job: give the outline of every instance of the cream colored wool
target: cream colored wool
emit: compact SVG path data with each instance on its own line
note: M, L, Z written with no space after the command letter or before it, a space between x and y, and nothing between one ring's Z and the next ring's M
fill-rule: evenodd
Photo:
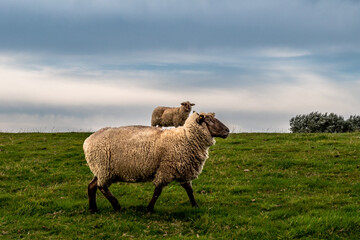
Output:
M173 126L177 127L179 126L183 126L191 111L191 107L187 111L186 108L182 105L179 107L172 108L170 107L156 107L152 113L151 126L155 126L166 127ZM191 104L188 100L187 102L183 103Z
M98 179L97 186L109 186L114 182L138 182L151 181L157 186L164 186L175 180L181 182L188 182L198 177L208 156L208 148L216 142L211 135L205 123L199 125L195 119L200 115L194 112L186 121L183 127L163 130L164 129L154 127L136 126L113 128L105 128L98 131L93 134L86 139L83 146L86 160L92 172Z

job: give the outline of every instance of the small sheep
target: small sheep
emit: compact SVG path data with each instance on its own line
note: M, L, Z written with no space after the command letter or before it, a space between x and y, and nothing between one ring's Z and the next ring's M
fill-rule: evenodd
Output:
M195 104L188 101L184 102L182 102L180 107L173 108L169 107L157 107L153 110L151 122L151 126L167 127L172 126L178 127L179 126L183 126L190 113L191 109Z
M188 118L183 127L168 129L146 126L131 126L115 128L104 128L94 133L85 140L83 147L87 163L94 176L88 187L89 207L91 212L97 212L96 197L97 187L102 193L111 203L115 211L120 211L121 207L118 201L108 189L113 182L143 182L152 181L155 186L153 197L147 207L147 212L152 212L156 201L160 195L164 187L174 180L179 182L186 191L193 207L198 207L193 195L192 180L197 178L201 172L205 162L208 157L208 148L215 143L214 137L220 137L225 138L229 135L229 130L225 125L215 118L213 113L209 114L201 113L202 114L194 113Z

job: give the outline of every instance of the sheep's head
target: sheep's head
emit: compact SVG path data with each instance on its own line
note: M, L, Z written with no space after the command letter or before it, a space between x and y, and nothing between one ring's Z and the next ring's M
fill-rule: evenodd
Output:
M196 120L198 124L202 124L205 123L212 137L217 137L226 138L229 134L229 129L220 121L216 118L214 113L210 113L204 114L206 113L200 113Z
M183 107L186 112L190 112L191 111L191 107L195 105L194 103L191 103L189 101L183 102L181 103L182 109Z

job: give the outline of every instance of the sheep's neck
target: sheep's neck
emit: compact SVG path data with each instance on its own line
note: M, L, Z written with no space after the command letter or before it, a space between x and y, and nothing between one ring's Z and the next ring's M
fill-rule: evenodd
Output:
M209 136L202 131L198 129L195 130L191 129L187 131L186 134L190 148L195 148L196 150L201 152L207 155L208 148L213 145L215 144L214 139L210 136Z

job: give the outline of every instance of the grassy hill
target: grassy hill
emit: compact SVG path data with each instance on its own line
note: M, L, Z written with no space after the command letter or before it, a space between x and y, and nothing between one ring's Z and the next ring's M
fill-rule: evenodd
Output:
M227 140L217 139L217 144L210 149L210 156L199 179L193 181L193 186L200 209L192 209L184 189L174 182L165 188L155 207L155 213L149 215L145 214L146 206L151 198L154 188L152 183L141 183L133 184L121 183L112 185L110 189L118 199L123 209L121 213L115 213L107 200L98 191L98 202L99 214L90 214L88 210L87 193L87 185L93 177L84 160L82 148L83 140L91 133L0 133L0 239L20 238L31 239L115 239L120 237L150 239L162 237L182 238L263 239L324 238L348 238L359 239L360 233L360 133L332 134L277 134L253 133L231 134Z

